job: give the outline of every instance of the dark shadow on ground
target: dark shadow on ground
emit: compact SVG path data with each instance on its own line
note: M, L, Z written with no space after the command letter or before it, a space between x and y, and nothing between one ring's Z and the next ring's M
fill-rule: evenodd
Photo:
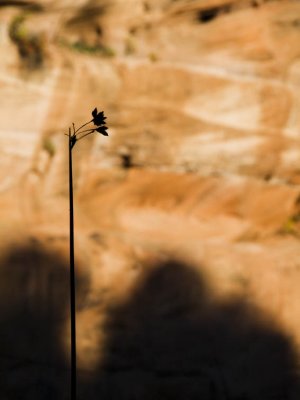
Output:
M280 400L300 398L296 376L296 360L292 346L287 337L274 326L266 315L240 298L223 304L213 299L204 281L194 269L176 261L170 261L156 267L142 277L128 301L115 307L111 312L106 328L108 336L105 359L91 381L86 383L89 389L88 398L107 400L254 400ZM83 398L84 384L81 389Z
M61 342L62 330L69 313L69 264L57 254L44 250L37 242L30 245L17 246L8 250L6 254L1 257L0 265L0 400L52 400L69 399L70 387L69 374L69 367L66 355L63 354Z
M151 268L141 277L127 301L110 309L106 326L107 340L104 360L94 372L83 379L84 374L78 374L79 400L271 400L298 400L300 392L296 374L297 362L292 344L264 313L240 298L222 304L216 300L203 279L193 268L176 261L169 261ZM70 400L69 366L61 346L61 330L69 314L69 264L55 253L44 250L39 244L13 248L0 259L0 400ZM81 276L77 281L78 291L78 305L83 301L88 282Z

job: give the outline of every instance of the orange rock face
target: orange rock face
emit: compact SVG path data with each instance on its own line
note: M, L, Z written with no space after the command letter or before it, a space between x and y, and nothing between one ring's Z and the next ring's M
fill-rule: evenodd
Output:
M90 119L94 107L104 111L109 129L109 138L94 134L74 146L75 214L76 257L80 287L77 317L78 363L80 370L80 394L81 398L126 399L267 399L297 398L300 336L299 252L300 216L300 106L299 21L300 5L297 1L157 0L71 1L62 0L0 5L1 92L0 105L0 220L2 292L0 319L5 328L2 354L6 347L16 358L33 356L37 365L55 363L62 372L68 362L69 340L66 272L68 268L68 186L67 139L64 135L73 121L78 126ZM54 398L64 398L64 373L56 375L43 370L37 378L52 390ZM19 369L21 394L27 387L30 398L42 398L34 378L27 365ZM0 388L8 400L17 398L7 372L7 384ZM39 325L46 340L34 340ZM9 371L14 361L6 360L2 368ZM43 346L52 349L41 356Z

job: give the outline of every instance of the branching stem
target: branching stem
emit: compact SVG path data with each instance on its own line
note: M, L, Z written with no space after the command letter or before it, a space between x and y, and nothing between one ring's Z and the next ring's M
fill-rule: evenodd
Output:
M76 136L83 127L89 124L93 121L93 119L91 120L79 127L79 128L75 130L74 124L73 126L74 132L73 134Z
M82 132L79 133L82 133L87 132L87 133L77 139L77 141L78 141L87 136L95 131L95 129L88 129L90 130L86 130Z

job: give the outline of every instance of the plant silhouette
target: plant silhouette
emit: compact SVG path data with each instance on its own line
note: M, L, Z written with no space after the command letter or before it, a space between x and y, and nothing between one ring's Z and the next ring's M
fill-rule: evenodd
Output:
M69 140L68 144L69 178L69 202L70 216L69 220L70 238L70 307L71 340L71 400L76 400L77 396L77 377L76 332L76 293L75 282L76 276L75 271L74 248L74 218L73 195L73 172L72 151L76 143L85 137L95 132L97 132L105 136L108 136L107 129L108 129L105 123L106 118L103 111L99 112L96 107L92 112L92 116L93 118L76 129L74 123L72 124L73 132L71 128L69 128L69 134L67 135ZM87 126L91 124L96 125L87 129L83 129Z
M150 270L139 281L129 300L111 310L106 327L108 337L104 360L95 373L93 381L88 383L94 387L94 397L104 400L242 400L282 400L299 398L299 389L296 374L297 363L293 348L287 337L271 323L269 317L240 298L223 302L214 299L201 276L192 268L180 262L171 260Z
M104 115L104 111L98 112L97 108L95 108L92 112L92 114L93 118L89 121L80 126L77 130L75 127L74 123L72 124L73 132L72 131L70 127L69 130L69 135L67 135L69 138L69 142L71 150L72 150L75 145L78 141L91 134L95 132L97 132L105 136L108 136L107 130L108 128L105 122L106 118ZM92 124L96 125L87 129L82 129L84 128L88 125Z

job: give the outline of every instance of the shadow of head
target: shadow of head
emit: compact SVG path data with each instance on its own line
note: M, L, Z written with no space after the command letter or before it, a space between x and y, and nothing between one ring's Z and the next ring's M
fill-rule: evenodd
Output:
M31 245L18 246L11 248L1 257L0 264L0 365L2 378L0 382L0 397L4 399L37 399L60 398L62 391L67 389L68 384L68 362L62 352L62 335L69 334L65 330L67 320L69 316L69 262L57 253L46 250L40 245L36 243ZM77 280L77 291L79 303L83 296L88 282L80 276Z
M179 262L171 260L150 269L139 281L129 299L112 310L106 326L107 336L106 356L95 376L95 383L99 394L105 399L200 399L265 399L290 399L297 392L296 361L292 345L284 334L270 322L270 318L255 307L249 305L242 299L229 300L225 302L215 299L198 270Z

